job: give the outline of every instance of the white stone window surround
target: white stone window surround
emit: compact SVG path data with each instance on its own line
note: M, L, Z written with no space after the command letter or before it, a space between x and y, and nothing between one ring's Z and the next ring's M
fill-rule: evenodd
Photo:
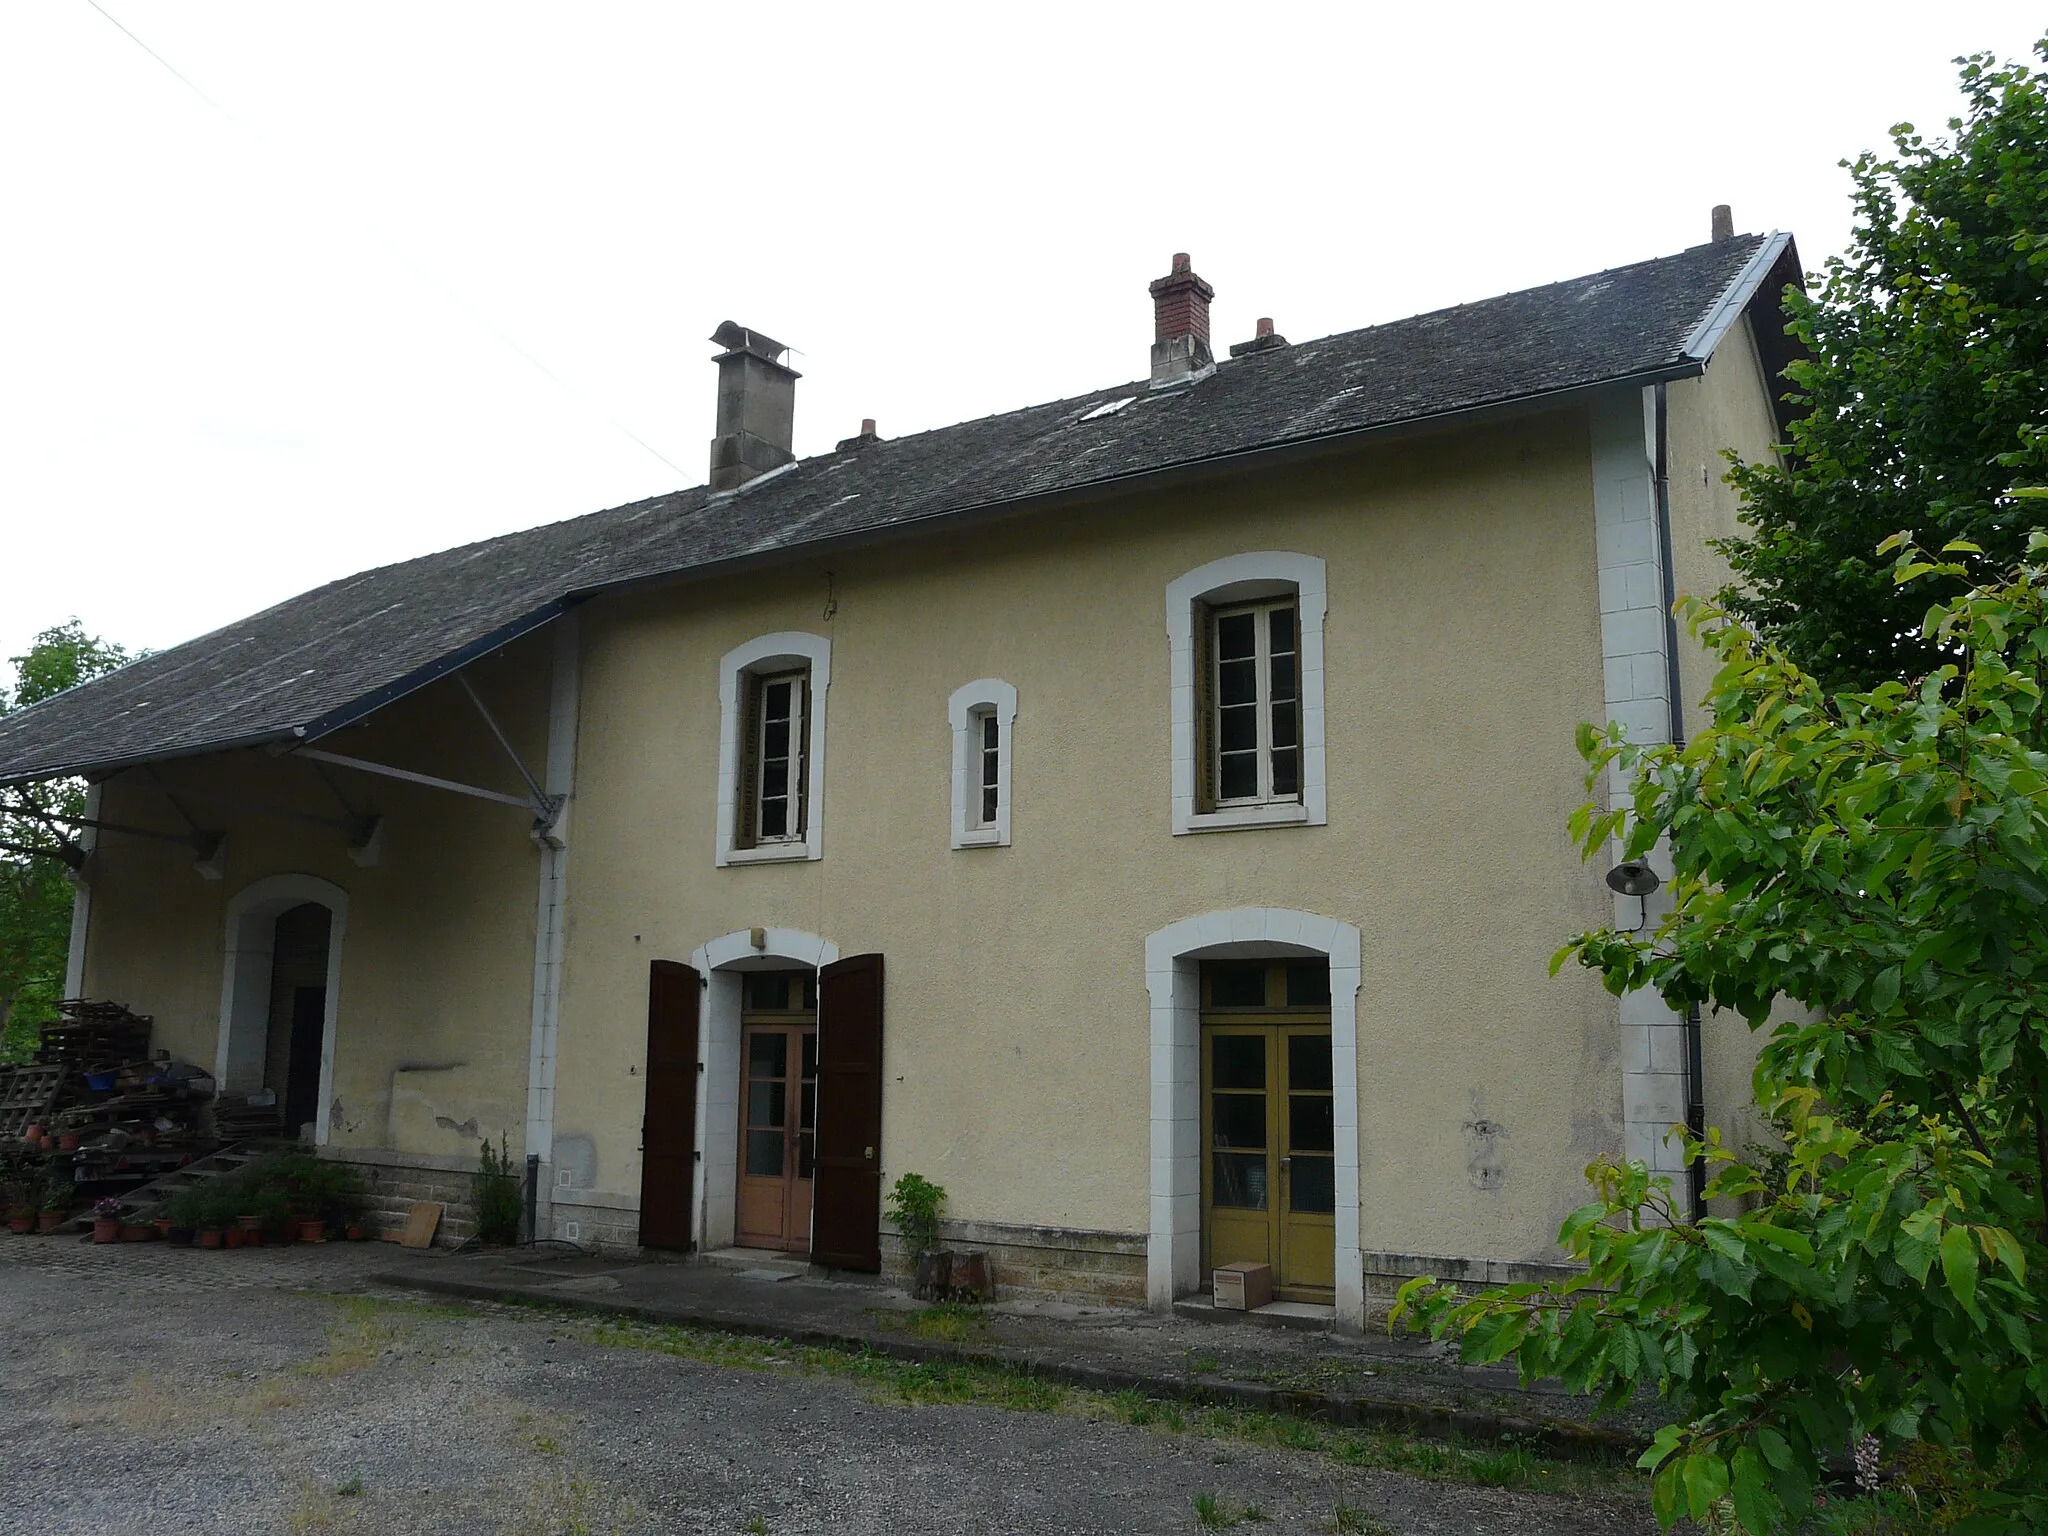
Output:
M761 635L728 651L720 660L719 687L721 722L717 795L717 866L811 860L822 858L827 700L830 677L831 641L820 635L789 631ZM804 839L752 848L737 847L740 821L738 755L744 732L741 714L747 703L744 680L752 675L791 671L808 668L810 691L809 717L807 722L808 786Z
M699 1252L731 1246L735 1236L740 1093L742 976L749 971L804 969L817 971L841 958L834 942L799 930L771 927L761 930L762 946L755 947L752 930L724 934L692 952L689 963L698 973L703 989L700 1012L696 1131L696 1170L691 1217Z
M1173 835L1292 824L1327 824L1323 633L1327 604L1326 567L1322 558L1299 553L1267 551L1234 554L1198 567L1169 584L1165 598L1169 645L1172 752L1172 829ZM1197 754L1203 735L1196 720L1196 642L1194 622L1198 604L1212 606L1279 596L1291 589L1298 602L1303 793L1300 800L1199 811Z
M1146 940L1146 978L1150 1001L1150 1202L1147 1304L1162 1311L1201 1288L1201 1041L1199 961L1214 958L1323 958L1329 965L1335 1159L1335 1313L1339 1325L1357 1331L1365 1325L1365 1297L1360 1234L1360 1174L1357 1049L1357 997L1361 983L1361 935L1355 926L1327 917L1289 909L1239 908L1194 916L1152 933Z
M955 849L1011 845L1012 736L1017 709L1017 690L1000 679L984 678L960 686L949 698L948 713L953 739L951 847ZM982 744L975 726L977 715L992 714L997 724L997 808L993 824L979 825L979 799L982 786L981 760Z

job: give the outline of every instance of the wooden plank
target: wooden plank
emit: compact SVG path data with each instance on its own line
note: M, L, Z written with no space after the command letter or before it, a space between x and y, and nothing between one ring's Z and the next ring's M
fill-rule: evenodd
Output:
M410 1207L406 1224L399 1237L400 1244L408 1248L425 1249L431 1246L445 1207L440 1202L418 1202Z

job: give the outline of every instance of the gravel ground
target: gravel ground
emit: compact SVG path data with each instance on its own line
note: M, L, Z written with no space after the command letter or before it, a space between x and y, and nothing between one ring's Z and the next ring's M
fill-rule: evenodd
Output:
M1505 1491L1349 1468L1333 1457L1052 1412L907 1403L877 1380L721 1365L597 1341L591 1322L483 1306L431 1306L365 1285L388 1251L340 1246L236 1254L0 1237L0 1384L11 1409L0 1421L0 1533L271 1532L738 1533L1197 1532L1197 1496L1213 1497L1223 1520L1251 1505L1265 1518L1240 1527L1276 1533L1349 1530L1466 1536L1654 1531L1641 1499ZM1340 1528L1339 1507L1360 1513Z

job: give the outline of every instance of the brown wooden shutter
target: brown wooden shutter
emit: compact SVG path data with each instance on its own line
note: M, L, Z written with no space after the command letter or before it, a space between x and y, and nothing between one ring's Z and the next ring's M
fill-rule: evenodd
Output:
M639 1242L644 1247L685 1250L692 1247L700 984L699 974L686 964L657 960L650 967Z
M1193 655L1192 738L1195 757L1195 785L1196 809L1202 813L1213 812L1217 806L1214 676L1215 662L1213 612L1209 604L1194 602L1192 615Z
M819 971L818 1056L818 1097L811 1257L815 1263L870 1272L880 1271L882 1058L883 1036L883 957L877 953L850 957L825 966Z
M738 740L738 759L735 788L738 801L735 822L735 847L750 848L758 844L758 806L759 761L763 704L762 678L744 672L739 679L739 700L742 716Z

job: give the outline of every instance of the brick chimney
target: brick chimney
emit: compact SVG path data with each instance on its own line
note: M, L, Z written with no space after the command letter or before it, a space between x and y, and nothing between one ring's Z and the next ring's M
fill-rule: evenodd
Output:
M1711 238L1715 243L1733 238L1734 228L1731 205L1714 205L1711 211Z
M715 360L719 371L715 436L711 443L709 485L713 492L733 490L760 475L793 461L793 385L800 375L781 361L788 348L773 339L729 321L722 323L709 339L725 349Z
M1156 390L1195 383L1214 370L1209 333L1209 305L1215 293L1212 286L1192 272L1187 253L1175 253L1170 274L1148 285L1155 304L1155 339L1151 351L1151 387Z

